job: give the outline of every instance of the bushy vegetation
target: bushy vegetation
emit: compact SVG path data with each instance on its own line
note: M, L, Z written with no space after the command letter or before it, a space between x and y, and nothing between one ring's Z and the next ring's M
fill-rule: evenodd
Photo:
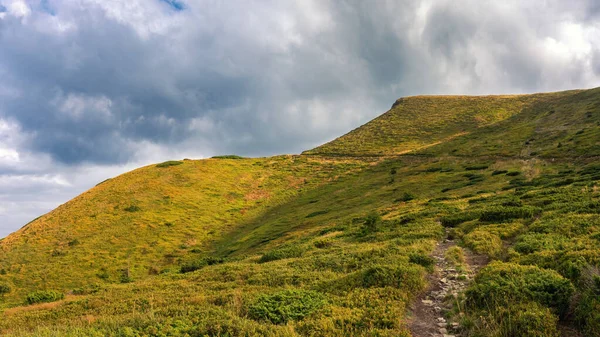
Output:
M508 306L512 303L516 303L533 301L541 305L551 308L557 313L563 315L568 311L571 297L574 292L574 288L570 281L554 271L539 268L535 266L525 266L508 263L495 262L480 271L476 277L473 285L466 291L467 303L474 308L483 309L500 305Z
M64 299L64 293L58 291L50 290L40 290L28 294L26 298L26 303L29 304L43 303L48 302L52 302Z
M481 270L458 305L464 308L462 336L557 336L557 324L572 324L585 335L597 337L600 303L600 191L600 170L592 157L598 154L597 113L587 117L600 94L598 90L529 96L413 98L402 100L389 114L307 155L251 159L226 156L213 160L187 161L177 164L153 165L110 179L0 241L0 282L13 285L0 302L0 335L25 336L408 336L406 310L424 288L436 261L430 257L446 226L450 238L464 247L498 260ZM68 299L51 305L22 307L24 297L37 289L56 289L58 295L71 294ZM464 248L454 247L444 257L458 269L466 270ZM554 133L553 125L574 128ZM557 112L547 114L549 105Z
M321 308L326 303L325 298L322 294L314 291L298 290L289 289L272 294L261 295L257 300L248 307L248 314L253 319L261 321L267 321L276 324L284 324L291 320L301 320L310 314Z
M183 164L183 161L167 161L160 163L155 166L159 168L164 168L168 167L175 166Z

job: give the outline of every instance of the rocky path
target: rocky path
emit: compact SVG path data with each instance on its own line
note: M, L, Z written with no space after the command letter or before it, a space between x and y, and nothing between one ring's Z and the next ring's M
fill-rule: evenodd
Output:
M444 316L444 312L452 308L453 303L466 288L477 271L488 263L487 257L474 254L464 248L464 262L461 266L448 261L445 257L447 250L457 245L451 240L445 240L438 244L433 254L436 264L436 270L430 277L429 282L430 286L417 300L413 305L410 329L413 337L459 337L459 324L455 322L447 322Z

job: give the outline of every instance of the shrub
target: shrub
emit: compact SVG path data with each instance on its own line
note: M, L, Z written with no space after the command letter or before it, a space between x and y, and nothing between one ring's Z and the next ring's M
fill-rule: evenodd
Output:
M415 195L409 192L405 192L401 197L396 199L395 201L398 202L407 202L415 199L416 197Z
M211 158L216 159L244 159L244 157L237 155L217 155L219 156L214 156Z
M300 257L304 251L301 247L297 246L293 246L289 247L281 248L264 253L261 257L258 262L263 263L278 260L290 258Z
M480 221L488 221L501 222L513 219L520 218L531 218L540 213L540 209L535 207L527 206L522 207L504 206L492 206L482 211L480 217Z
M493 307L473 315L474 320L479 322L474 327L469 335L482 336L509 337L560 337L557 327L558 317L552 313L549 309L534 302L529 302L507 306L501 306Z
M3 296L5 294L10 293L12 289L11 288L8 284L4 283L0 283L0 296Z
M468 170L483 170L488 168L489 166L490 165L482 164L476 164L478 165L474 165L466 166L465 169Z
M52 302L64 299L64 293L52 290L39 290L41 291L36 291L28 294L25 301L29 304L43 303L48 302Z
M557 327L558 317L552 313L549 309L534 302L527 303L515 306L511 306L501 311L500 319L501 323L501 335L515 337L560 337Z
M521 174L521 172L517 171L510 171L505 174L508 176L517 176Z
M423 288L424 284L423 273L418 269L415 269L421 267L399 266L395 267L395 268L387 266L375 266L359 272L359 282L358 286L365 288L370 288L391 287L403 289L409 293L417 292Z
M463 240L466 245L470 248L477 253L481 254L485 254L491 257L498 257L502 251L502 241L499 236L486 231L482 229L476 229L476 230L464 236L463 235Z
M435 259L427 255L420 253L412 253L410 254L409 255L409 262L412 263L420 265L426 268L431 271L433 271L433 267L435 264Z
M172 166L175 166L183 164L183 161L167 161L160 163L155 166L159 168L164 168Z
M473 284L467 289L466 294L468 305L480 309L485 309L497 305L508 305L525 302L532 301L551 308L561 315L565 314L569 308L569 304L574 288L570 281L564 278L555 271L539 268L535 266L526 266L508 263L493 262L478 273Z
M224 262L224 259L220 258L210 257L205 257L199 260L187 262L180 266L180 272L182 273L186 273L201 269L207 266L213 265L220 264Z
M508 172L507 170L496 170L492 172L492 176L497 175L509 173Z
M141 208L135 205L131 205L131 206L126 207L124 210L128 212L136 212L141 210Z
M453 246L449 248L448 248L445 254L445 259L449 262L458 265L465 263L465 258L463 249L457 246Z
M319 210L321 211L316 211L311 213L306 216L306 218L309 218L329 213L329 210Z
M321 308L326 303L325 298L322 294L314 291L299 290L293 289L288 289L272 294L264 294L259 296L248 308L248 314L250 318L259 321L267 321L276 324L284 324L291 320L298 321L302 319Z
M461 212L463 213L454 214L442 217L440 219L442 226L447 227L454 227L464 222L473 220L478 218L479 217L479 213L475 212Z
M364 220L363 227L363 233L366 234L375 232L378 230L378 226L381 222L382 220L381 216L376 212L373 211L366 216Z

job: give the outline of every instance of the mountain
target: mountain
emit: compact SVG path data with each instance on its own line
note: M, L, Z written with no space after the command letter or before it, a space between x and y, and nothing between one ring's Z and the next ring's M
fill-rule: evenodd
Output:
M144 167L108 180L0 240L0 310L4 310L0 330L6 336L400 336L421 336L414 322L425 321L417 306L433 291L427 286L437 280L433 270L453 261L458 276L469 288L454 300L443 304L448 322L456 322L463 336L532 336L532 331L542 331L539 336L575 335L600 336L600 193L598 188L600 177L600 88L528 95L478 96L417 96L398 99L387 113L333 141L299 155L253 158L226 156L202 160L172 161ZM480 256L493 261L475 274L474 258Z

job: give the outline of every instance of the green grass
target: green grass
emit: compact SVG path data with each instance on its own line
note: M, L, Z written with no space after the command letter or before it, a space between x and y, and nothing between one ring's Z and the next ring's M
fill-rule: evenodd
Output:
M435 261L430 256L446 227L461 246L489 256L494 262L479 272L463 300L457 300L466 336L557 336L557 324L570 325L590 336L597 337L600 303L600 167L594 162L598 143L599 89L527 96L453 97L414 97L402 99L390 112L337 140L302 155L252 159L229 156L150 165L106 181L0 241L0 283L8 288L0 296L0 333L4 336L312 336L408 336L406 310L424 288ZM28 294L41 294L49 288L62 295L49 302L26 305ZM447 261L464 269L464 248L456 247L446 253Z

